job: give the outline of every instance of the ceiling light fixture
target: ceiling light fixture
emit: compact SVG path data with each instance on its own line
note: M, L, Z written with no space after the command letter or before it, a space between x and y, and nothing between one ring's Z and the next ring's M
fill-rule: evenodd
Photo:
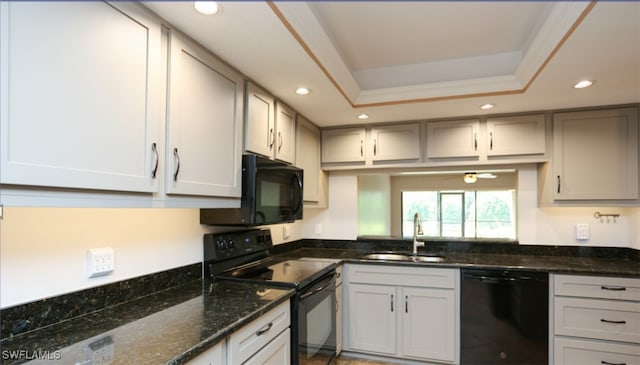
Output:
M195 1L194 4L194 8L200 13L206 15L213 15L218 14L221 12L222 8L218 3L219 2L211 1Z
M494 108L495 106L495 104L486 103L488 104L483 104L483 105L479 107L484 110L489 110Z
M370 117L366 114L361 114L356 117L361 120L365 120L369 118Z
M464 182L468 184L475 183L477 180L477 174L475 173L465 173L463 177Z
M308 95L310 93L310 89L309 89L305 87L300 87L294 92L299 95Z
M592 85L593 85L594 81L588 80L584 80L580 81L573 86L574 88L579 89L586 88Z

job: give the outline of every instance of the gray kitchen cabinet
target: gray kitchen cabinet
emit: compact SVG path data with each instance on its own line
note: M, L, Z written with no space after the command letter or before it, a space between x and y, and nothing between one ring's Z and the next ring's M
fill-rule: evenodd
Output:
M532 115L528 115L496 118L492 117L488 118L486 125L486 143L488 156L526 155L533 154L544 154L546 151L545 118L544 114L536 114Z
M0 72L2 112L0 118L0 183L44 187L57 187L132 192L154 192L158 190L159 139L161 127L160 121L162 108L161 33L160 23L146 13L139 5L130 3L78 2L69 3L29 2L1 2L0 7L0 62L3 66Z
M458 359L458 327L459 320L457 296L459 277L458 270L422 267L363 265L346 265L345 274L346 290L348 300L344 305L349 325L346 332L345 351L362 352L367 354L444 363L456 363Z
M634 278L568 275L554 275L552 300L553 316L553 345L552 360L554 364L636 364L640 362L640 282Z
M283 104L277 101L265 90L252 83L246 83L245 126L245 151L290 163L295 163L295 112Z
M439 158L479 158L480 154L479 149L480 120L461 120L456 121L430 122L426 123L426 156L428 159Z
M297 115L296 138L296 166L304 170L303 197L306 206L326 206L327 177L325 173L321 169L321 135L320 130L303 116Z
M291 360L290 357L290 339L289 328L291 320L290 307L289 301L286 301L272 309L257 319L246 325L234 333L228 338L227 345L227 364L289 364Z
M382 162L415 161L420 160L420 135L418 122L408 124L400 124L367 128L352 128L330 129L322 131L322 164L341 163L354 163L372 165Z
M169 72L166 165L166 193L171 194L231 197L241 197L242 144L242 105L244 88L242 75L226 65L200 46L173 32L170 36L170 68Z
M188 362L188 365L219 365L226 364L226 343L227 342L223 341L195 357Z
M553 115L553 199L558 201L567 200L631 200L639 198L638 163L638 108L615 109L559 113Z

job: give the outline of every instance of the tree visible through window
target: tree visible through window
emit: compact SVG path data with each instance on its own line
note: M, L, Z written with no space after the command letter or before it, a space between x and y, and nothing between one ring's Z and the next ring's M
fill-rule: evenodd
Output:
M411 237L413 233L413 217L416 212L420 213L422 220L424 236L429 237L468 238L492 238L515 239L515 190L476 190L472 191L402 191L402 233L404 237Z

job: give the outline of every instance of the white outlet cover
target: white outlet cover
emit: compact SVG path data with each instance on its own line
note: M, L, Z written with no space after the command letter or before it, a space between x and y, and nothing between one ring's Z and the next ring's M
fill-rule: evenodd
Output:
M584 223L580 224L576 224L576 239L579 240L587 240L590 238L589 225Z
M109 247L102 247L100 248L94 248L87 251L87 263L88 277L91 278L107 275L114 271L114 252L113 248Z

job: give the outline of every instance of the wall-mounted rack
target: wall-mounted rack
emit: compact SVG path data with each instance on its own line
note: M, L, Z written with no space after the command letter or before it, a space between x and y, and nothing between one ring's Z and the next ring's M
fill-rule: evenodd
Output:
M595 218L600 220L602 224L606 218L606 223L610 223L612 220L614 224L615 222L616 224L618 218L620 217L620 214L605 214L597 211L593 214Z

